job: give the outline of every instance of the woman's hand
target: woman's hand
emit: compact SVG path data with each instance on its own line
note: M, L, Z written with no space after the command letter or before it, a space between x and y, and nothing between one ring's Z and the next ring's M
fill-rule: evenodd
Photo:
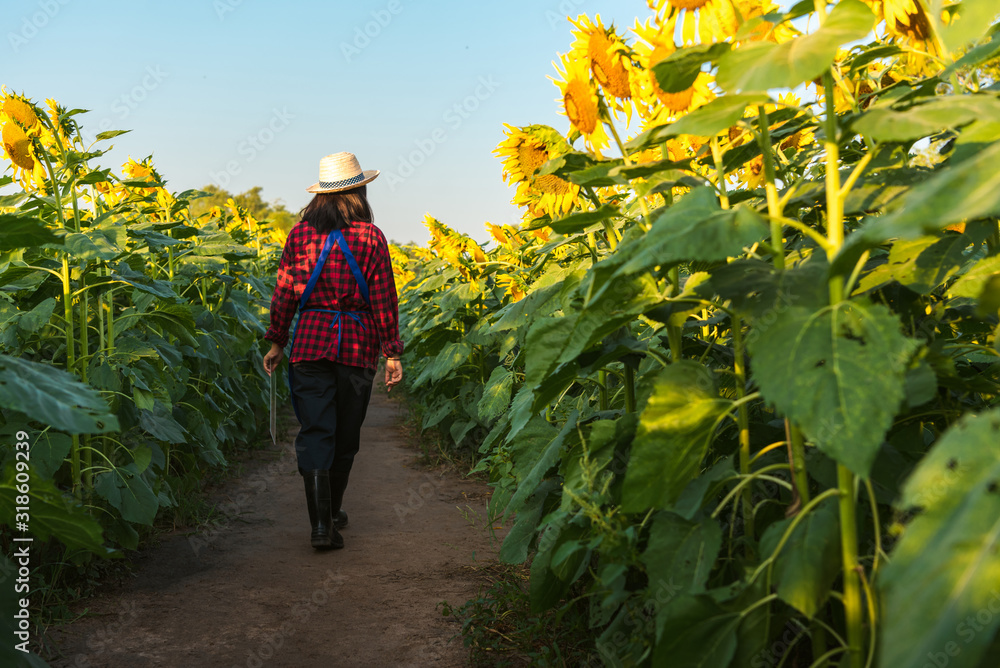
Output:
M403 374L401 361L397 359L387 359L385 370L386 368L385 382L388 392L396 385L401 382Z
M266 372L269 376L271 375L273 370L279 365L283 357L283 348L272 342L271 348L266 354L263 359L263 365Z

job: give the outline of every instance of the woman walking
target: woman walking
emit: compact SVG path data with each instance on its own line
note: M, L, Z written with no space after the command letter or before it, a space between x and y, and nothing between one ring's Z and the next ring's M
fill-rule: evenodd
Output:
M374 224L374 217L366 196L366 184L378 177L378 170L363 171L353 153L337 153L321 159L319 182L306 189L316 195L302 212L300 220L289 233L278 269L276 288L271 302L270 326L264 337L273 343L263 362L268 375L278 366L289 338L289 327L297 309L300 315L292 339L289 361L289 381L293 406L301 427L295 443L299 472L303 476L311 528L311 545L318 549L343 548L344 542L338 530L347 526L347 516L341 505L355 456L359 450L361 426L364 420L380 353L386 355L386 384L389 389L401 381L403 342L399 339L397 298L387 243L383 234Z

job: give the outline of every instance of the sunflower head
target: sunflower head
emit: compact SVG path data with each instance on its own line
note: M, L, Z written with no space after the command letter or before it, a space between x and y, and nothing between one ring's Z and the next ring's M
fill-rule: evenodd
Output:
M2 111L5 116L26 131L33 131L39 123L37 115L32 104L25 97L18 95L5 93L3 96Z
M584 136L586 142L596 153L608 145L609 139L603 128L599 99L596 88L591 80L589 68L586 61L563 55L560 59L563 67L561 71L558 65L555 66L562 80L554 80L561 92L564 112L569 119L574 129Z
M688 89L676 92L667 92L662 89L654 71L654 66L675 52L677 47L674 41L674 23L672 17L664 23L637 24L633 31L646 43L637 50L646 69L643 97L647 104L646 118L659 122L665 122L699 107L714 99L715 95L710 87L713 78L705 72L700 72L696 79Z
M486 263L487 259L485 253L483 252L482 247L471 238L467 238L465 241L465 252L477 263Z
M122 165L122 172L131 179L146 179L152 175L152 168L149 162L148 158L140 162L136 161L129 156L128 160Z
M521 278L517 276L509 274L501 274L496 277L496 284L503 289L505 293L511 297L514 302L518 301L524 297L526 293L526 286Z
M522 129L505 124L505 134L507 138L498 145L493 153L503 158L504 180L509 183L530 182L542 164L550 159L549 144L556 143L562 139L556 132L550 131L555 137L542 137L546 134L544 126L530 126ZM553 138L558 138L556 142L552 142ZM568 144L564 150L569 150ZM567 143L563 140L562 145Z
M572 23L578 29L573 32L575 39L572 48L577 57L588 62L594 77L608 96L620 100L627 100L632 97L631 75L632 69L632 60L629 48L615 30L613 25L605 28L598 14L593 22L585 15L581 15Z
M589 135L597 131L600 126L600 116L598 98L590 78L587 66L585 61L563 56L561 60L565 71L560 71L564 81L557 83L563 94L564 110L574 128L584 135Z
M504 159L504 179L509 183L518 183L518 189L514 199L515 205L533 207L550 214L560 214L570 210L577 200L580 187L556 175L537 175L539 168L550 159L567 153L572 149L564 138L551 128L541 125L534 125L521 128L506 126L506 138L493 152Z
M500 226L488 222L484 224L491 236L500 246L508 246L511 244L511 240L504 229Z
M31 142L24 129L16 122L7 122L2 129L2 136L3 146L9 160L19 169L31 171L35 166L35 158Z

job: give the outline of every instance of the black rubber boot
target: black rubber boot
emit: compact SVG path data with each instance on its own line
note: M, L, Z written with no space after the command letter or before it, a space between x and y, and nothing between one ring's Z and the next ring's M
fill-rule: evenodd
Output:
M317 549L334 549L343 547L343 539L332 524L330 486L329 472L325 470L313 470L303 472L307 503L311 527L311 545Z
M335 529L339 530L348 527L348 516L342 507L342 503L348 480L349 472L345 473L336 471L332 469L329 471L331 495L331 508L333 515L333 525Z

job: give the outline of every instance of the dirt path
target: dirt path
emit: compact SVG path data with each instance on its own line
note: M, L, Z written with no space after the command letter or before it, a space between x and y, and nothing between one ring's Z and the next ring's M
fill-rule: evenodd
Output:
M146 666L197 667L464 666L468 657L459 638L448 642L459 628L436 608L439 602L461 603L477 594L478 584L470 565L491 557L495 549L482 527L488 492L484 484L424 469L416 463L417 451L405 447L400 408L377 382L363 432L362 443L344 505L351 516L343 550L319 553L310 547L302 479L296 472L292 445L297 423L280 448L245 476L227 485L216 498L224 518L212 532L170 535L141 556L136 579L125 589L87 602L95 614L52 633L66 658L50 662L53 667L86 666L141 668ZM473 512L479 515L472 523L464 517Z

